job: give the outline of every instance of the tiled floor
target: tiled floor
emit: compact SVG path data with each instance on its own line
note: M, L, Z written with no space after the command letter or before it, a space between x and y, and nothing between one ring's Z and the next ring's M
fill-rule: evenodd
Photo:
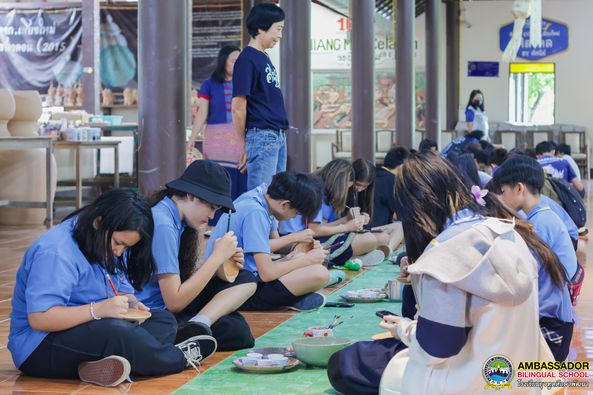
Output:
M46 230L42 227L0 227L0 393L16 393L21 394L34 393L57 394L119 394L123 393L144 394L157 394L170 393L195 377L197 373L191 369L178 374L164 377L141 380L132 384L123 384L116 388L105 388L67 380L44 380L21 376L14 366L6 346L9 327L10 304L15 276L23 254L30 243ZM586 252L587 269L585 281L577 310L577 322L570 359L586 360L593 361L593 251L590 244L582 242L579 248L579 255L583 260ZM259 336L289 318L294 313L284 312L276 313L247 313L246 315L255 336ZM588 181L587 186L589 228L593 230L593 206L590 201L593 190L593 182ZM202 371L227 357L231 353L218 353L202 365ZM559 391L555 394L593 394L593 379L589 391Z

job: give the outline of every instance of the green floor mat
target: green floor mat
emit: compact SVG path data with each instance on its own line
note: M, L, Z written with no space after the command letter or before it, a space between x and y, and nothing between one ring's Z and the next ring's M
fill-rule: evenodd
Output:
M326 369L322 368L304 367L286 373L263 375L244 373L234 368L233 360L246 354L248 349L236 353L192 380L174 393L178 394L255 394L259 395L276 394L335 394L327 378ZM401 312L401 303L385 301L380 303L357 304L352 308L324 308L319 311L310 313L300 313L257 339L255 347L290 347L293 339L299 338L308 327L328 325L333 321L334 315L340 315L344 323L334 329L335 336L346 337L353 341L370 340L371 336L385 331L377 325L381 321L374 313L379 310L390 310L397 313ZM328 297L332 301L340 301L339 295L346 291L367 288L383 287L388 279L398 277L398 267L385 262L371 270L363 273L346 286Z

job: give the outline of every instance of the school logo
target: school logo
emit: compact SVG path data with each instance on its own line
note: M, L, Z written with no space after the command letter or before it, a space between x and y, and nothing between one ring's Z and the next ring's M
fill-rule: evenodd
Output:
M266 75L266 79L269 84L274 83L276 88L280 88L280 83L278 78L276 69L268 63L265 69Z
M511 360L507 357L503 355L493 355L486 360L482 368L482 373L483 377L486 382L484 389L490 387L496 390L500 390L504 388L512 389L511 382L515 373Z

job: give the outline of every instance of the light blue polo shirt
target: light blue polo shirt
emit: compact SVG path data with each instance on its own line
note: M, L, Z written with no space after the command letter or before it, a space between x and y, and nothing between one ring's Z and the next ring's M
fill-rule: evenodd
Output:
M243 249L245 256L244 269L249 271L257 275L257 268L253 254L258 253L271 253L270 246L270 233L276 229L276 220L270 213L265 197L267 186L265 183L239 196L234 202L236 212L231 214L231 221L230 228L236 235L238 242L238 247ZM212 254L215 240L223 236L227 231L228 213L224 213L220 218L210 237L205 254L206 259Z
M565 225L571 239L576 241L578 238L578 229L576 225L565 209L561 206L555 201L544 194L540 195L541 203L549 207L562 221ZM521 218L526 219L525 213L522 210L517 213Z
M137 294L137 298L148 307L152 309L160 310L167 309L161 293L158 280L158 275L165 274L180 274L178 253L179 254L181 235L185 229L185 225L182 221L177 206L169 197L165 197L151 209L153 217L154 227L154 235L152 245L152 251L156 265L156 273L151 278L148 284Z
M100 301L114 296L113 290L106 279L105 270L97 264L89 263L73 238L72 233L76 218L72 218L54 227L36 240L28 249L18 270L12 301L12 307L8 347L17 368L30 356L48 334L47 332L33 330L29 324L28 313L45 312L56 306L78 306ZM125 293L134 293L134 290L123 273L111 277L118 292Z
M536 233L556 254L564 268L569 279L573 277L577 269L577 262L575 250L566 227L560 218L552 211L550 207L541 202L537 206L533 208L526 218L534 227Z

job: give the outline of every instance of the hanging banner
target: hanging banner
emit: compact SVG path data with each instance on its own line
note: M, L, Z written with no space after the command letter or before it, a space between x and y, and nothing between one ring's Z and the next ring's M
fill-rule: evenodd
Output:
M81 12L80 8L56 8L54 9L30 9L14 10L0 9L0 87L18 90L37 90L45 94L51 81L55 80L64 85L74 85L83 72L79 60L79 45L82 35Z
M55 86L71 87L79 84L82 76L82 24L80 8L41 8L39 9L0 9L0 77L0 87L18 90L35 90L46 94L51 82ZM120 91L127 87L137 88L137 6L109 6L101 7L100 35L101 39L100 56L101 84L116 91Z
M242 20L241 3L236 0L220 0L215 4L201 4L197 2L193 5L192 20L192 81L199 85L212 74L216 66L218 52L223 46L232 45L241 48L241 26Z
M527 18L526 22L523 28L521 45L517 54L517 57L528 60L538 60L566 50L569 45L569 34L567 25L543 18L542 21L542 47L532 47L530 44L530 18ZM510 23L500 28L499 35L499 42L501 51L504 51L512 36L513 28L513 23Z

